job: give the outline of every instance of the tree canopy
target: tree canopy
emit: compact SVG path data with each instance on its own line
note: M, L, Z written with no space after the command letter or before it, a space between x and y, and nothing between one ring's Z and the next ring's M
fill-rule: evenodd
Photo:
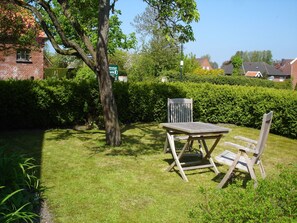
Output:
M38 36L42 36L41 30L38 24L35 20L32 14L26 10L14 4L7 0L2 0L0 4L0 49L4 49L13 47L28 46L28 45L33 46L37 44Z
M31 11L46 34L56 52L66 55L75 55L82 59L96 74L98 78L101 104L102 104L106 135L106 144L116 146L121 145L121 139L119 123L116 104L112 89L112 82L109 73L109 69L108 52L120 47L127 48L133 46L134 40L133 35L124 35L120 27L121 23L117 17L120 12L116 7L117 0L15 0L5 0L14 3L22 7ZM167 39L178 36L180 41L184 42L195 39L191 26L192 22L198 21L199 15L195 0L174 0L170 1L166 0L144 0L146 3L157 11L156 21L159 23L163 33Z
M273 62L272 52L269 50L265 50L263 51L237 51L235 55L241 57L241 58L243 61L244 62L265 62L268 64L272 64Z

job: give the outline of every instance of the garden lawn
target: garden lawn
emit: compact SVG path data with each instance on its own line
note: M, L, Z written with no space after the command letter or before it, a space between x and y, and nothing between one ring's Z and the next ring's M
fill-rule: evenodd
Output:
M189 182L184 182L177 172L168 172L164 171L172 160L170 153L163 154L163 147L165 139L165 131L156 124L136 124L128 126L122 128L123 146L116 148L106 147L104 131L98 130L76 130L64 129L41 131L21 131L0 133L0 146L8 147L14 150L20 150L36 158L41 165L40 171L42 183L46 187L45 196L55 223L79 223L116 222L190 222L189 210L193 208L198 200L203 198L199 187L208 188L215 188L223 175L216 177L215 173L209 169L186 171ZM297 162L297 140L290 139L272 134L270 134L268 140L266 149L263 156L263 163L268 176L267 180L278 171L277 164L289 165ZM223 141L235 141L231 139L236 135L242 135L250 138L257 139L259 130L229 125L221 125L231 129L230 133L223 137L212 155L217 155L226 148ZM223 166L217 166L222 173L226 173L227 167ZM258 168L256 172L260 179Z

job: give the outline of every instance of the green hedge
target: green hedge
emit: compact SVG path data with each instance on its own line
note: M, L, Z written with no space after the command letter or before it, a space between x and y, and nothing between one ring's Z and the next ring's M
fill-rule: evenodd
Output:
M209 83L219 85L230 85L247 86L251 86L264 87L280 89L287 89L291 90L292 88L292 83L290 79L283 82L279 82L271 81L266 79L254 78L250 78L243 76L231 76L219 75L221 76L213 75L201 75L185 74L183 80L198 83Z
M100 110L100 105L98 102L98 89L96 83L91 83L86 81L78 82L70 80L58 80L53 79L45 81L18 81L14 80L4 81L0 81L0 129L4 130L8 129L29 128L39 128L62 127L69 126L74 124L85 123L93 116L99 117Z
M116 83L114 85L114 92L118 106L119 118L122 123L147 122L165 122L167 118L167 98L187 97L194 99L194 120L215 123L229 123L256 128L260 128L262 115L273 109L274 115L271 132L297 139L297 92L290 90L282 90L270 88L243 86L217 85L206 83L179 82L173 83ZM77 124L84 124L91 121L102 122L102 109L99 101L97 81L59 80L35 81L10 81L0 81L0 129L33 128L67 127Z
M220 85L189 83L166 83L162 84L150 83L135 83L123 84L119 83L115 90L119 107L119 114L121 122L151 122L153 121L162 122L166 121L167 113L167 98L187 97L194 99L194 120L199 121L215 123L229 123L256 128L260 128L263 114L273 109L274 115L271 132L293 138L297 138L297 93L290 90L280 90L269 88L252 87ZM119 91L116 89L124 89L124 91Z

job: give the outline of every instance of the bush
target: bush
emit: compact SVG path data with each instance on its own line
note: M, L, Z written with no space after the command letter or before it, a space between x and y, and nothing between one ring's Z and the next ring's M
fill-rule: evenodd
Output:
M36 166L34 162L33 158L27 158L17 153L11 153L7 152L2 148L0 148L0 167L1 171L0 186L0 222L8 223L11 222L15 223L32 222L39 216L36 213L40 207L41 193L42 189L39 180L36 176Z
M83 67L78 69L77 73L75 77L75 79L80 80L85 80L92 81L96 80L96 75L89 67L85 66Z
M146 122L167 122L167 98L176 98L181 97L194 98L194 120L215 123L228 123L255 128L260 128L263 114L270 111L274 111L274 116L270 132L297 139L297 91L261 87L221 85L206 83L180 82L170 83L142 82L132 82L124 83L114 82L113 88L118 108L119 120L123 123ZM51 128L72 127L77 124L91 124L95 122L98 126L102 126L102 107L99 100L98 84L96 80L60 80L53 79L42 81L0 81L0 130L26 128Z
M263 79L253 78L249 78L242 76L232 76L218 75L220 76L214 75L204 75L190 74L186 74L184 78L185 81L188 81L196 83L209 83L219 85L228 85L249 86L253 86L264 87L280 89L286 89L291 90L292 88L291 80L287 80L283 82L274 82L269 80Z
M15 81L17 80L0 81L0 106L1 110L0 115L0 130L27 128L40 128L63 127L71 126L75 124L86 123L90 120L98 118L100 111L99 95L96 81L90 82L86 80L79 81L73 80L65 80L52 79L44 81Z
M293 138L297 138L297 98L296 93L291 90L281 90L256 87L219 85L190 83L156 83L142 82L140 83L127 83L125 92L117 91L119 88L115 87L115 93L117 100L120 120L124 123L131 122L166 122L167 118L167 98L175 98L182 97L193 98L194 102L194 121L199 121L215 123L227 123L256 128L261 128L261 118L263 114L272 110L274 111L274 116L271 128L271 132ZM120 97L126 103L119 102ZM115 86L118 86L117 82Z
M297 219L297 182L296 178L297 170L297 165L293 165L287 169L282 168L280 175L270 179L260 181L258 186L255 190L253 187L253 182L250 182L245 190L237 185L239 184L233 184L222 190L212 189L206 190L208 189L199 188L205 198L198 202L197 206L190 211L189 216L193 222L197 222L201 223L206 222L295 222Z

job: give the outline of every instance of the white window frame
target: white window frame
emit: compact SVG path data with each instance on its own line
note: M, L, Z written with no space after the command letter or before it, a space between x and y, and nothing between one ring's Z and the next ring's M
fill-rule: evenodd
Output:
M26 63L31 62L31 50L25 49L19 49L17 50L16 61L19 62L24 62Z

